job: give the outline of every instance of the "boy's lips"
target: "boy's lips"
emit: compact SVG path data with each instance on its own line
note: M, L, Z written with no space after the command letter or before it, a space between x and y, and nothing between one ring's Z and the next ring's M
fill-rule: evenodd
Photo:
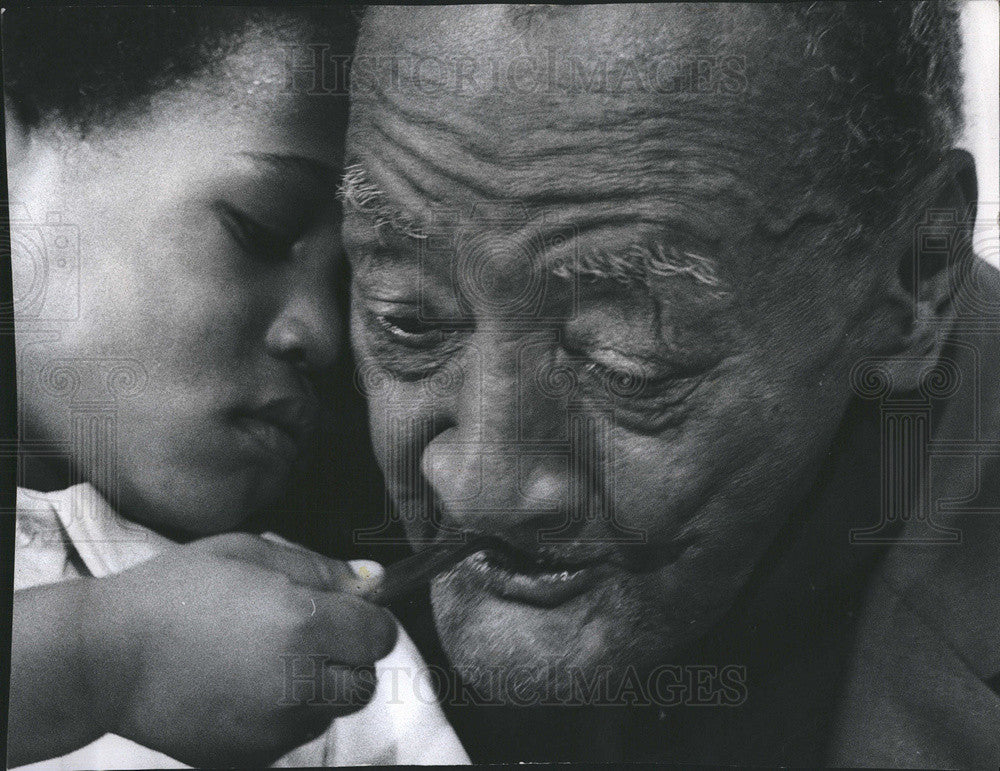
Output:
M295 461L315 429L319 414L318 404L314 399L295 397L287 397L273 400L260 407L240 411L237 416L237 424L254 442L255 446L270 455L276 456L290 463Z

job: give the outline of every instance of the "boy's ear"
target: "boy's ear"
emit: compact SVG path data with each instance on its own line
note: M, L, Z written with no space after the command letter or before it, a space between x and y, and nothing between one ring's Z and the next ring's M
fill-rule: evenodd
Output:
M955 299L962 291L975 259L972 242L977 196L977 179L974 159L966 150L953 149L942 159L942 163L925 185L918 185L906 224L897 231L895 268L889 294L892 315L896 318L891 341L886 341L891 349L889 365L894 387L904 390L916 390L929 367L937 363L955 312Z

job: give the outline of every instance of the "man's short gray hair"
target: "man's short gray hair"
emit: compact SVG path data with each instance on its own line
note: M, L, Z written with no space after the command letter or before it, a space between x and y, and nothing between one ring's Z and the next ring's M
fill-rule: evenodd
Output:
M769 48L793 70L801 73L809 94L820 94L819 98L803 96L805 120L794 139L801 152L797 165L830 188L850 192L860 212L874 217L891 210L899 195L930 169L955 142L962 128L961 38L958 3L954 0L839 2L806 2L761 4L754 9L776 20L777 34L784 36ZM538 18L569 11L569 7L538 4L512 6L506 11L511 25L518 30L533 28ZM787 46L786 32L804 43L803 47Z
M809 4L791 4L785 9L805 33L807 75L830 90L828 100L811 108L819 111L820 134L814 141L801 143L813 157L801 159L857 191L862 207L873 207L876 212L902 197L898 195L937 164L941 156L955 145L963 124L960 19L956 1L942 2L817 2Z

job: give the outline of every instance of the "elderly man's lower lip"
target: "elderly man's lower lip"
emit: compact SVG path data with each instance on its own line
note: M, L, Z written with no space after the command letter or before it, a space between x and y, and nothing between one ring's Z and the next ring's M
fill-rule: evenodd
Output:
M556 607L581 594L592 586L598 572L597 567L593 566L527 574L503 567L490 560L486 552L477 552L464 560L456 567L455 571L482 585L488 592L505 599L543 607Z

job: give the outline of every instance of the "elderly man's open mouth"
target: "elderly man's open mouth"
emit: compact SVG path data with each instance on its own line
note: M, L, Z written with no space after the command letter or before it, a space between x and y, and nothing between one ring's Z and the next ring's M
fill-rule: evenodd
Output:
M529 553L512 545L496 545L474 553L458 564L453 572L462 572L487 591L502 598L544 607L555 607L585 592L608 568L608 563L597 557L574 561L563 560L548 552Z
M686 542L651 550L630 548L627 554L610 544L564 543L527 548L516 544L504 537L490 536L482 548L467 554L450 569L440 574L437 580L444 582L460 579L502 599L548 608L559 606L586 592L600 581L608 578L616 572L646 572L676 559L685 549Z

